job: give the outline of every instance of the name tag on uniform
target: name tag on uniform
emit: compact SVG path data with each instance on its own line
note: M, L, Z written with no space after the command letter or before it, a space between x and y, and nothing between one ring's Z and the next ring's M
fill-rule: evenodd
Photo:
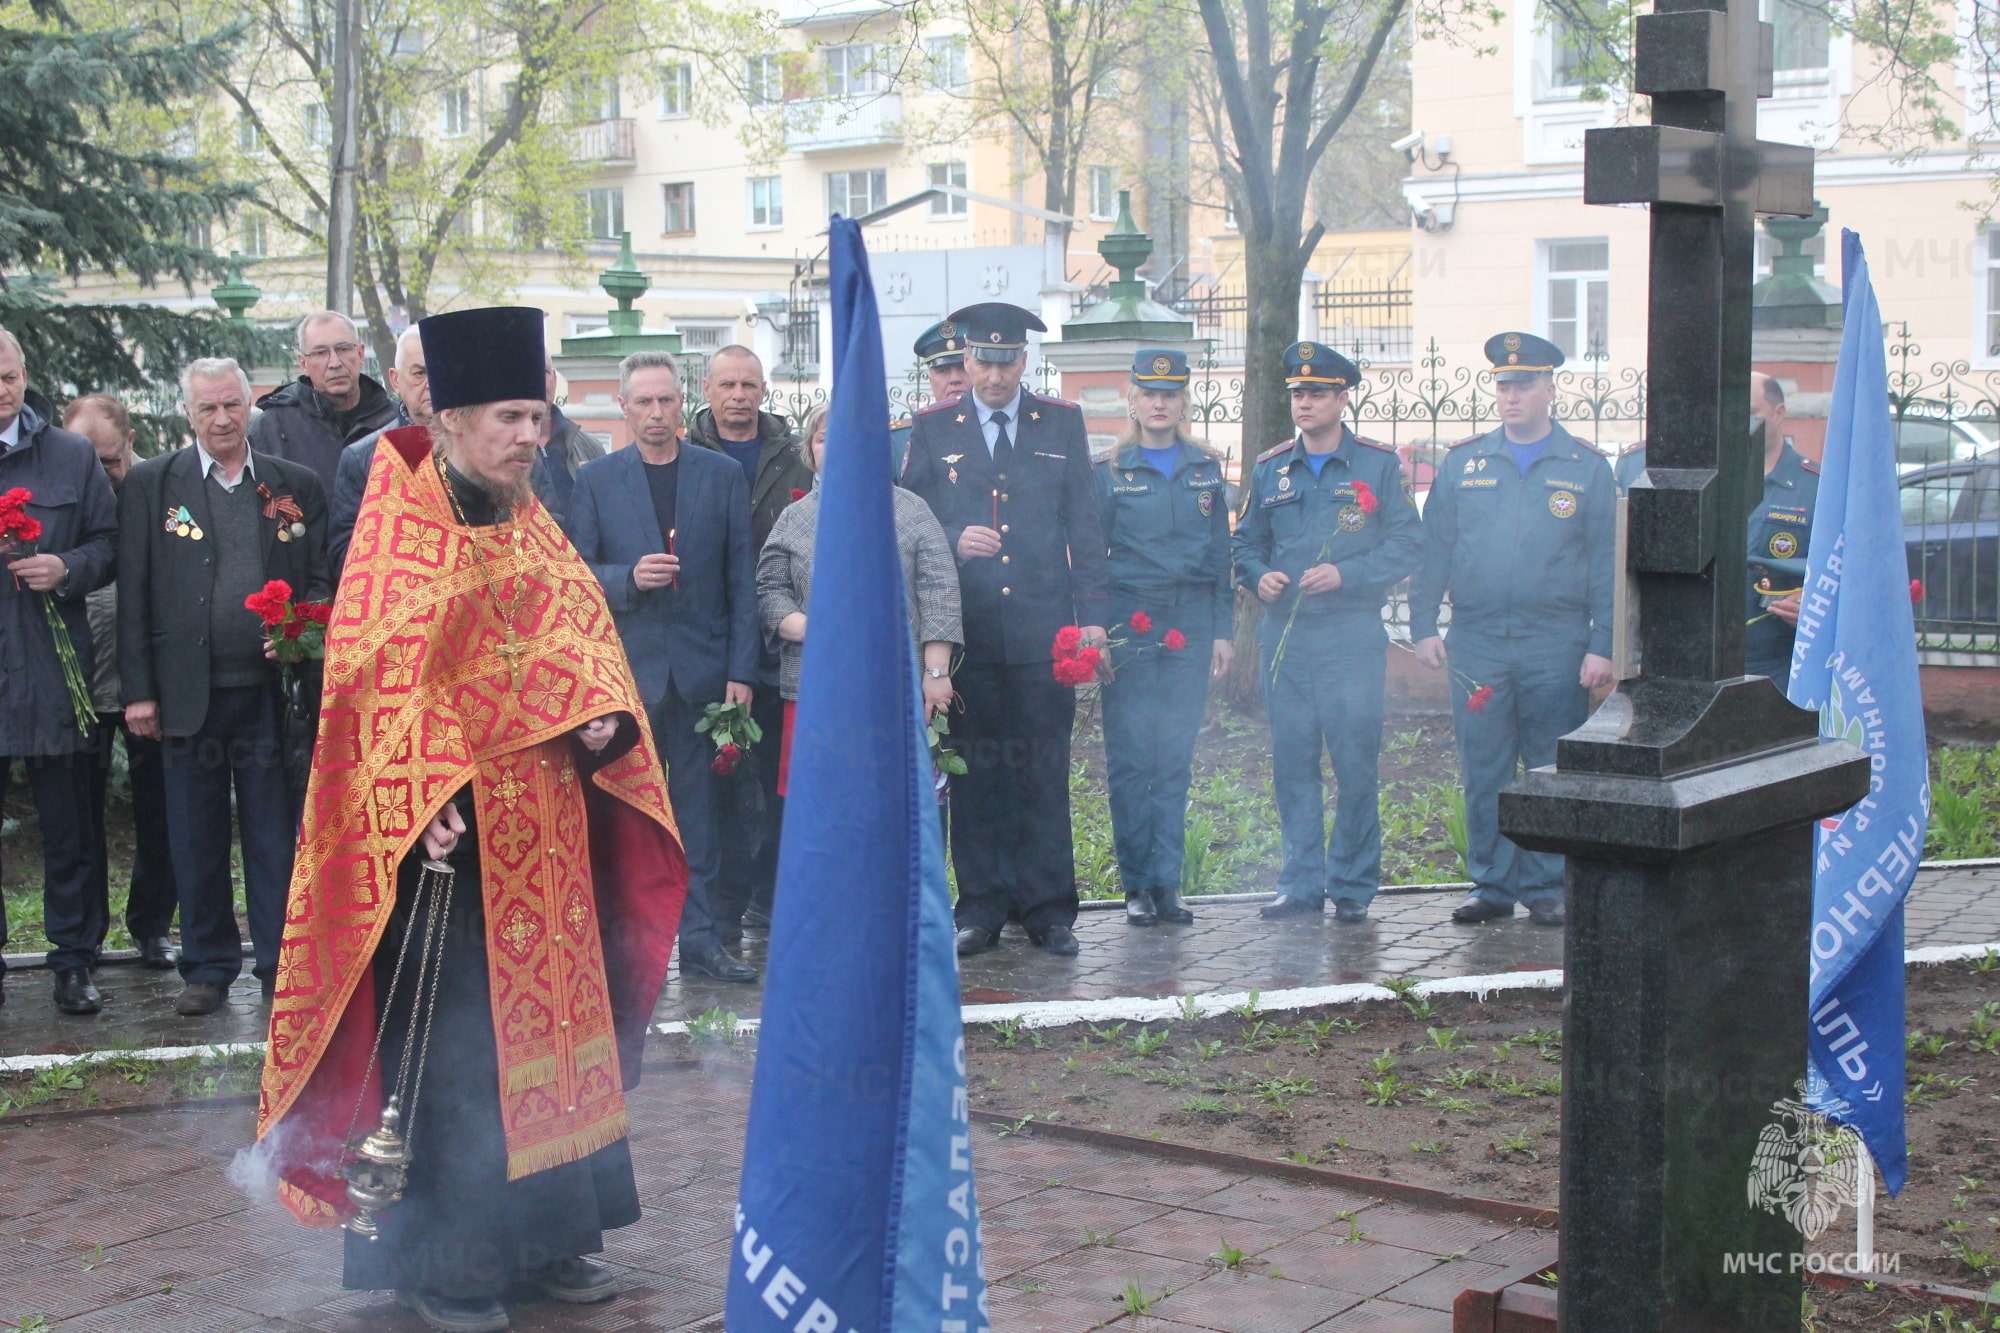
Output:
M1033 456L1037 457L1046 458L1062 461L1066 460L1067 455L1063 453L1052 453L1041 451L1033 451Z
M1561 489L1579 491L1585 489L1585 483L1577 481L1567 480L1550 477L1545 477L1545 485L1553 489Z
M1184 485L1191 489L1198 489L1221 485L1220 479L1212 476L1203 476L1197 475L1186 478Z
M1115 485L1110 488L1110 495L1142 495L1151 493L1151 486L1146 484L1135 484L1133 485Z
M1803 511L1797 510L1787 510L1774 508L1766 511L1765 517L1769 521L1774 521L1804 525L1809 525L1811 521L1810 515Z
M1459 482L1459 489L1483 489L1496 488L1498 484L1498 477L1462 477Z
M1260 501L1261 509L1298 501L1303 498L1303 491L1297 490L1283 490L1263 496Z

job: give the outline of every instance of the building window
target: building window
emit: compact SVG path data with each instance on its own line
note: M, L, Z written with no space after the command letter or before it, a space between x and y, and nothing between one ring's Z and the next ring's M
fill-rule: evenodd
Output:
M707 355L719 350L733 339L736 327L732 324L712 325L677 323L676 327L681 334L683 351Z
M623 212L623 189L618 187L592 188L582 193L581 199L585 209L589 239L617 241L625 230Z
M1535 51L1535 95L1538 100L1571 100L1580 97L1586 87L1604 81L1611 72L1606 60L1613 59L1600 49L1600 37L1592 25L1580 23L1561 12L1545 8L1538 13L1539 26Z
M265 257L268 253L269 237L269 223L265 214L253 212L244 214L241 223L240 250L243 256L253 258Z
M414 23L408 23L395 31L390 44L390 52L393 56L405 58L415 58L423 53L425 46L424 38L421 26Z
M1980 358L1989 362L2000 361L2000 225L1988 229L1980 235L1977 248L1978 264L1980 336Z
M1233 202L1223 204L1223 225L1225 229L1233 231L1238 229L1238 223L1237 214Z
M1601 238L1541 242L1544 279L1543 336L1562 350L1566 358L1601 357L1608 355L1608 291L1609 241Z
M1825 9L1819 5L1798 0L1765 0L1763 18L1773 26L1775 72L1825 70L1830 64L1831 28Z
M690 115L692 96L692 66L685 62L665 64L660 68L658 114L661 119L681 118Z
M1123 92L1121 72L1115 69L1107 69L1100 72L1092 85L1091 91L1094 99L1101 100L1117 100Z
M588 121L607 121L621 118L622 112L619 84L615 77L598 77L579 80L572 94L573 103L581 119Z
M930 87L940 91L954 91L967 86L966 44L963 36L952 35L925 39L924 43Z
M1089 170L1089 207L1091 220L1108 221L1115 219L1117 212L1117 178L1115 169L1108 166L1091 166Z
M442 94L441 101L440 130L446 137L458 137L467 134L471 130L472 105L470 89L462 86L445 90Z
M780 176L752 177L748 182L749 226L756 229L768 229L781 227L784 221L782 180Z
M261 155L263 150L261 134L257 122L247 114L238 114L236 131L236 144L239 151L246 154Z
M929 164L929 183L933 186L947 186L965 189L967 184L966 164L960 161ZM962 218L968 215L968 202L963 196L934 196L929 202L929 216L933 218Z
M878 91L877 48L868 42L822 48L822 56L827 95L834 98L850 98L872 94Z
M695 210L694 185L691 181L663 184L663 234L685 234L695 231Z
M321 151L330 150L333 138L331 117L327 107L323 103L313 102L304 106L302 114L305 142L309 148Z
M750 106L771 105L783 101L783 71L780 57L773 54L750 56L746 63L746 98Z
M864 216L887 205L886 170L877 169L830 173L826 176L828 212L851 218Z

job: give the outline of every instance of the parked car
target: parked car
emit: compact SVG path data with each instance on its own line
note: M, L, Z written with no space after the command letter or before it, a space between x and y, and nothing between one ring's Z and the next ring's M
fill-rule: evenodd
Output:
M1941 416L1925 415L1925 403L1911 403L1907 415L1894 423L1899 473L1907 473L1933 465L1970 460L1992 453L1998 447L1986 424L1961 419L1949 420Z
M1989 451L1980 457L1931 465L1905 473L1900 479L1900 495L1910 576L1922 583L1922 593L1915 608L1920 630L1926 621L1935 626L2000 627L2000 456Z

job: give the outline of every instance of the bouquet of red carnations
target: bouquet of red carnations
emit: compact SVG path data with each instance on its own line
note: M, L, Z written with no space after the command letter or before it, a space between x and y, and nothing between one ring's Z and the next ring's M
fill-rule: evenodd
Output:
M81 735L89 736L96 717L88 678L83 670L66 622L62 618L49 594L41 593L39 597L54 644L72 706L76 725ZM43 532L40 521L27 513L25 506L33 500L32 491L17 486L0 495L0 554L12 558L25 558L37 554L36 544Z
M261 590L245 599L244 606L258 615L264 627L266 646L283 666L305 660L322 660L325 655L326 627L330 624L333 608L329 603L292 600L292 589L285 580L271 580Z
M748 704L711 703L705 707L701 718L695 725L696 732L709 735L717 748L710 766L717 775L730 776L750 757L749 747L762 740L762 727L752 718Z

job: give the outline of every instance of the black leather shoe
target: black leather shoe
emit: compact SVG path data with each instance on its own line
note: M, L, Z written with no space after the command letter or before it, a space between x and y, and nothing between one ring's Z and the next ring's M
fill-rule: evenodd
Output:
M955 943L957 955L962 958L974 956L994 948L999 940L999 931L974 926L959 929L956 934Z
M1065 957L1076 956L1079 952L1080 946L1072 930L1067 926L1056 924L1047 927L1039 932L1030 932L1031 943L1036 947L1052 955Z
M1547 927L1560 927L1565 924L1566 918L1564 906L1560 901L1547 904L1530 906L1530 918L1535 925Z
M54 986L54 1002L59 1011L73 1015L92 1015L101 1011L101 995L92 983L88 969L76 968L56 972Z
M142 938L137 941L140 962L143 967L154 970L171 970L178 965L178 953L168 936Z
M728 953L718 944L682 949L680 966L683 977L691 973L722 981L737 983L757 982L759 975L756 970Z
M1452 914L1452 921L1463 924L1476 924L1513 917L1513 905L1497 903L1474 895L1467 898Z
M505 1308L497 1300L490 1298L463 1299L443 1296L434 1292L418 1290L397 1290L395 1296L396 1302L415 1312L426 1324L442 1333L501 1333L511 1327Z
M1125 897L1125 921L1129 926L1149 927L1157 924L1159 919L1150 895L1143 892L1128 892Z
M530 1275L530 1279L549 1299L572 1304L594 1304L609 1300L617 1293L617 1283L610 1271L580 1256L573 1256L553 1262Z
M1335 922L1352 924L1368 921L1368 906L1362 902L1346 899L1340 899L1335 904Z
M215 1012L224 1002L225 988L214 983L188 982L174 1004L176 1013L182 1016L202 1016Z
M1182 925L1193 924L1195 916L1186 906L1177 888L1155 889L1151 895L1156 916L1161 923Z
M1297 898L1281 895L1259 908L1259 916L1264 919L1275 920L1301 916L1320 916L1323 910L1323 903L1310 902Z

